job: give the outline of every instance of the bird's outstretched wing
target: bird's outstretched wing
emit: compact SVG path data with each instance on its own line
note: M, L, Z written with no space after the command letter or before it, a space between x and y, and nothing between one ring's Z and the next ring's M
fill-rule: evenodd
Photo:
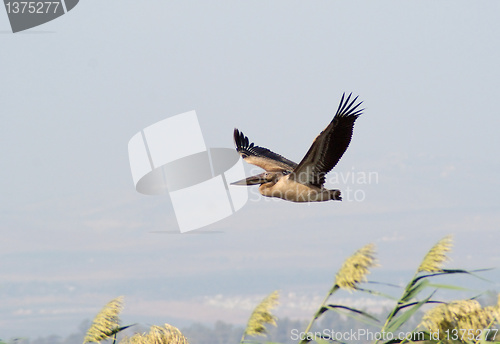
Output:
M363 109L356 110L362 102L355 104L358 97L350 101L351 93L345 100L345 94L343 94L336 114L330 123L315 139L309 150L290 176L290 179L305 185L312 185L320 187L325 183L325 175L336 165L343 155L347 148L351 140L355 120L361 115Z
M255 146L254 143L250 143L248 138L241 132L237 128L234 131L234 140L236 145L236 149L246 162L260 167L269 172L272 171L291 171L298 165L294 162L289 160L278 154L273 152L266 148Z

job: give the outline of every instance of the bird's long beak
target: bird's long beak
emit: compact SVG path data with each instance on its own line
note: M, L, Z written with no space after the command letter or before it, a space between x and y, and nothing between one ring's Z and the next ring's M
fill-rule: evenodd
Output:
M267 179L264 178L264 173L244 179L231 183L231 185L245 185L243 186L252 185L256 185L261 184L267 182Z

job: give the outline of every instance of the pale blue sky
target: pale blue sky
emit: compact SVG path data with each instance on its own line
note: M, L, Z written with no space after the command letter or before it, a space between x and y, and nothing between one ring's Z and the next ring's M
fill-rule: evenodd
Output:
M287 292L324 294L343 259L368 242L376 242L382 267L373 272L372 278L397 283L410 273L430 246L445 235L453 233L456 244L449 267L478 268L500 266L498 176L500 69L498 2L432 1L307 1L134 2L85 0L65 16L25 33L11 34L6 14L0 9L1 177L0 216L0 337L73 333L82 319L91 318L110 298L126 295L125 319L130 322L186 324L191 321L244 320L251 312L243 307L226 306L225 300L256 298L277 289ZM208 147L232 147L232 129L237 126L255 142L298 162L335 113L342 91L359 94L367 111L356 123L352 144L336 169L337 173L376 172L379 181L368 185L336 184L345 194L347 187L364 191L365 201L306 205L264 200L250 202L233 216L206 228L215 234L156 234L151 231L178 230L169 197L142 196L134 191L127 155L127 143L136 132L162 119L196 109ZM480 289L499 289L496 283L483 285Z

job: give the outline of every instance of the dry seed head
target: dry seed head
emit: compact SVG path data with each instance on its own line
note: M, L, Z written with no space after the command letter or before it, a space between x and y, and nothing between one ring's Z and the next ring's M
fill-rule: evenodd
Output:
M431 332L436 333L438 332L444 336L446 330L462 329L475 331L487 328L493 323L498 322L497 316L499 311L499 305L482 308L477 300L463 300L447 303L449 304L442 304L429 310L424 316L420 325L426 328Z
M122 344L188 344L186 337L175 327L165 323L164 327L156 326L151 326L149 333L137 334L133 335L132 337L126 338L119 343Z
M248 335L253 336L257 335L266 336L267 332L265 325L270 324L276 326L276 317L271 314L271 310L278 304L279 292L275 291L267 296L254 310L248 321L247 326L244 333L244 336Z
M142 334L137 333L131 337L125 338L120 341L120 344L147 344L147 335L146 333Z
M447 308L447 304L441 304L427 311L423 317L420 325L428 330L433 333L445 331L447 329L453 329L455 325L454 323L454 319L451 319L450 314Z
M430 272L430 273L442 271L442 265L450 259L447 256L447 252L449 252L453 246L452 242L452 238L450 235L445 237L435 244L427 253L417 271L418 272Z
M119 313L120 313L123 307L123 295L112 300L107 304L103 308L96 316L84 339L83 343L100 343L101 341L113 336L120 325Z
M498 296L497 303L496 305L485 307L484 310L489 317L490 321L497 324L500 324L500 293Z
M368 244L360 249L345 261L341 268L337 273L335 282L338 287L345 289L351 290L355 289L356 285L366 280L366 275L370 272L369 268L376 266L375 255L375 244Z

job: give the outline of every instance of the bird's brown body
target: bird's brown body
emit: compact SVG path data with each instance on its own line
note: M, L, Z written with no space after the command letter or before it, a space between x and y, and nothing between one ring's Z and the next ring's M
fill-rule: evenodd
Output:
M301 162L297 164L265 148L257 146L249 142L248 138L235 128L234 135L237 150L247 162L263 168L265 172L231 184L238 185L256 185L260 184L259 191L264 197L275 197L294 202L318 202L332 200L342 200L340 190L329 190L324 188L325 176L338 162L346 150L350 142L355 121L362 111L357 109L361 103L355 104L357 97L350 102L350 94L345 101L343 94L337 113L330 123L316 138Z
M289 175L285 175L276 182L270 182L261 184L259 191L263 196L280 198L288 201L299 202L316 202L332 200L341 200L341 196L340 190L329 190L325 188L321 188L314 186L308 186L297 182L293 180L290 180Z

